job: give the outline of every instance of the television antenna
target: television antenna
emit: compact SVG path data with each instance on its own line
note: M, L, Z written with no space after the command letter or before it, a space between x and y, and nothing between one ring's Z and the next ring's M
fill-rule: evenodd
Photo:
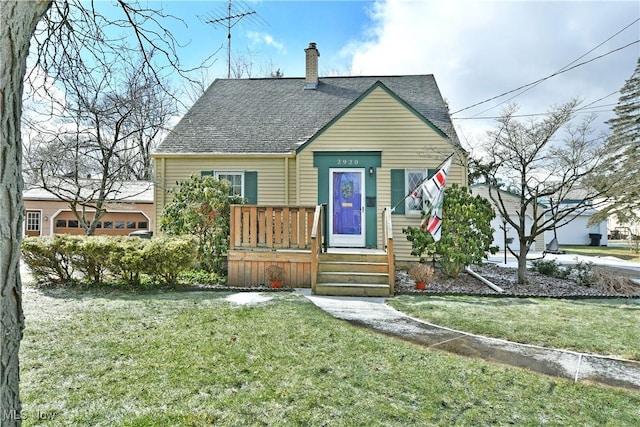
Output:
M251 10L247 4L241 1L236 3L241 3L237 6L232 5L232 0L228 0L226 8L223 6L218 8L217 13L209 13L205 16L201 16L200 19L206 23L215 26L221 26L227 29L227 38L228 42L227 53L227 78L231 78L231 29L245 17L253 18L254 22L260 23L256 17L251 17L258 14L255 10Z

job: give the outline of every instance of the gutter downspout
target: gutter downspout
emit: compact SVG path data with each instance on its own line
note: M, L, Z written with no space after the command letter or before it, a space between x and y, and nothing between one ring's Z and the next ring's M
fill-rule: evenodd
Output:
M504 293L504 290L478 274L478 273L474 272L469 266L465 266L465 271L473 277L479 280L496 291L500 293Z

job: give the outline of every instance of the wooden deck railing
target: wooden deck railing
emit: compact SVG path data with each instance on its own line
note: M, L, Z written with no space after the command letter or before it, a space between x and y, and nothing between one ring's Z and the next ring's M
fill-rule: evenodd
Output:
M322 251L323 243L323 211L324 209L322 205L318 205L315 209L314 214L311 235L311 285L312 291L314 294L316 290L319 260L319 255Z
M230 250L258 248L271 249L311 249L311 237L315 207L291 206L260 206L232 205L230 221Z
M383 210L382 219L383 217L383 245L384 243L388 259L388 280L390 295L394 295L395 279L395 262L393 242L393 234L391 208L389 206Z

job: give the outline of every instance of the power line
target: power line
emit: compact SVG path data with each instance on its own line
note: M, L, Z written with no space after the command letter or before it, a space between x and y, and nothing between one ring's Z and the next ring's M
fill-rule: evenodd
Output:
M577 111L588 108L592 105L615 94L620 92L617 90L615 91L610 93L586 105L577 109ZM607 106L612 105L616 105L615 103L613 104L607 104Z
M597 49L612 39L617 36L636 23L640 20L639 18L633 21L614 34L609 37L585 53L568 64L564 66L551 75L552 76L561 72L578 61ZM524 90L516 94L508 99L501 102L487 109L476 114L478 116L487 112L495 108L500 105L513 99L532 89L544 81L545 80L541 80L532 84ZM514 90L517 91L518 89ZM502 95L498 96L501 97Z
M610 112L610 110L593 110L595 109L604 108L614 106L618 103L612 103L596 105L592 105L619 92L618 90L613 92L595 100L588 104L576 109L574 112L583 114L586 113L591 113ZM502 117L500 116L480 116L476 115L469 117L462 117L452 118L452 120L474 120L497 119ZM527 114L511 115L511 117L527 117L544 116L550 114L548 111L543 113L531 113ZM584 110L590 110L588 111L582 111Z
M568 68L559 71L540 79L528 84L519 87L515 89L511 90L464 108L450 114L453 115L472 108L483 104L528 87L531 86L536 85L555 76L569 71L599 59L626 48L635 44L640 43L640 40L636 40L628 44L610 51L586 61L577 64Z
M474 116L472 117L468 117L452 118L452 120L477 120L498 119L502 116ZM517 118L529 117L544 116L552 114L548 112L542 113L535 113L514 115L510 115L510 117ZM609 112L612 110L600 110L582 111L576 110L576 113L582 114L593 113L605 112ZM617 105L615 104L608 104L603 106L591 107L594 108L603 108L609 105Z

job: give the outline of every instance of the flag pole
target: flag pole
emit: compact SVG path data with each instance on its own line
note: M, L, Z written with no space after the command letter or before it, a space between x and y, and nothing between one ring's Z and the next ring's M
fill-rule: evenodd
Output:
M428 175L421 181L407 194L394 206L392 207L391 212L394 212L397 207L406 200L407 196L408 197L426 181L434 176L440 169L450 158L454 156L455 152L451 154L434 169L433 168L434 172L430 175Z

